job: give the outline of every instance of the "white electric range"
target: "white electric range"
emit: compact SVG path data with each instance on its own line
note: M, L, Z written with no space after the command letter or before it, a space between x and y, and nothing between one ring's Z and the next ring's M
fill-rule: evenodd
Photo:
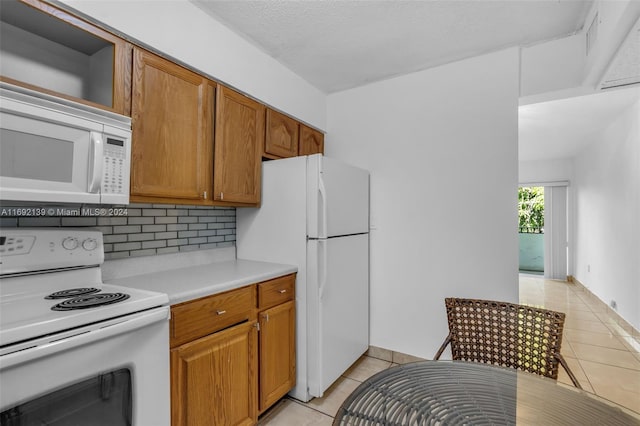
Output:
M54 419L67 421L59 424L126 425L169 425L169 389L168 298L166 294L102 284L100 267L104 259L102 234L94 230L61 228L57 229L0 229L0 424L49 424Z

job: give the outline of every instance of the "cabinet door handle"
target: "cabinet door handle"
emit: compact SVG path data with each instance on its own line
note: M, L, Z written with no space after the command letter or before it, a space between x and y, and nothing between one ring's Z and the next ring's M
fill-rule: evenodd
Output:
M287 292L287 291L286 289L282 289L278 291L280 294L283 294Z
M216 310L216 314L218 315L222 315L226 313L226 310Z

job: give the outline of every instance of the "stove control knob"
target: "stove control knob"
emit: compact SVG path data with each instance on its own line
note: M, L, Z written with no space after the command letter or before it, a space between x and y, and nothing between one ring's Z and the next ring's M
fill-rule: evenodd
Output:
M83 249L87 251L92 251L96 249L98 245L96 239L92 238L88 238L83 241L82 244Z
M69 250L73 250L77 248L78 246L78 242L77 238L71 237L67 237L62 241L62 245L64 249Z

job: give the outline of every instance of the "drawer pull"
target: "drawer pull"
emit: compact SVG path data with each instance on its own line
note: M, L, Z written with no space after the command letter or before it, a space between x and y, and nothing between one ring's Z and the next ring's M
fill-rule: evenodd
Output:
M286 293L287 290L286 289L282 289L278 291L281 295L282 294Z
M226 313L226 310L216 310L216 314L218 315L222 315Z

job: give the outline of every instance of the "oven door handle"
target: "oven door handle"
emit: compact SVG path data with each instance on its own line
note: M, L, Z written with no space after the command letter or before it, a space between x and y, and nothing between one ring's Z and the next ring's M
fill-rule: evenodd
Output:
M49 336L49 340L28 348L5 354L0 357L0 371L35 359L40 358L76 347L112 337L128 333L155 323L169 320L169 306L164 306L122 318L117 318L66 332L59 335ZM169 339L167 332L167 348Z

